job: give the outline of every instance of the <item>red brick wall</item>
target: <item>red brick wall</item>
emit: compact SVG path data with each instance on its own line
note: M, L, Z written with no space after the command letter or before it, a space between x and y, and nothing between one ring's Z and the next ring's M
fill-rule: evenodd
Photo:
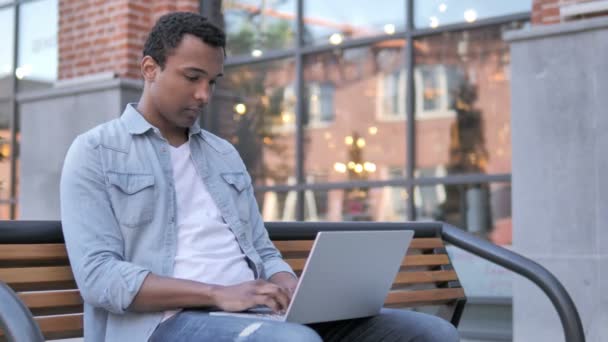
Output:
M194 0L60 0L59 5L59 79L65 79L105 72L112 72L120 77L135 79L140 78L139 63L141 53L148 31L159 17L166 13L174 11L184 11L199 12L199 0Z
M558 23L562 21L560 17L560 7L577 3L588 2L598 0L533 0L532 19L532 25L538 25L553 24Z

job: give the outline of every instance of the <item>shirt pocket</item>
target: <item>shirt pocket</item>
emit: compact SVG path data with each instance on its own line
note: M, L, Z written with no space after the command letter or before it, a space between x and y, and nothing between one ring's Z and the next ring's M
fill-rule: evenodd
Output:
M244 222L248 222L250 213L249 208L249 198L247 193L247 189L251 186L250 180L244 172L232 172L228 173L221 173L222 179L227 183L229 190L231 196L235 204L240 220Z
M109 193L116 217L120 224L132 228L141 226L152 221L155 208L155 195L154 190L155 180L153 174L141 174L121 173L109 171L107 173L109 188Z

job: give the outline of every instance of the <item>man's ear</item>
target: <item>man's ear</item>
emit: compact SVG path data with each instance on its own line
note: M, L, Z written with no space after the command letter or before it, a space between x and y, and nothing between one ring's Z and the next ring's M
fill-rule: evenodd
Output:
M140 68L141 68L141 72L143 77L146 82L153 82L155 79L160 67L159 66L154 59L150 56L146 56L142 58Z

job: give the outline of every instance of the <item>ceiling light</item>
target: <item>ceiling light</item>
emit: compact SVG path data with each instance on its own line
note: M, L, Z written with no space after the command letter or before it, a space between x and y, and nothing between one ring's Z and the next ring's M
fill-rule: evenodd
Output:
M335 33L331 35L329 39L330 44L334 45L338 45L342 43L343 41L343 36L339 33Z

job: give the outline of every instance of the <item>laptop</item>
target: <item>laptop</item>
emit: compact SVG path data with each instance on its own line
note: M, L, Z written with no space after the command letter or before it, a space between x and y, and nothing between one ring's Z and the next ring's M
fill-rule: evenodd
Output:
M210 312L211 315L233 316L266 319L304 324L350 319L377 315L383 306L386 297L399 270L414 233L406 230L394 231L356 231L322 232L318 233L289 306L284 315L271 313L269 308L257 308L242 312Z

